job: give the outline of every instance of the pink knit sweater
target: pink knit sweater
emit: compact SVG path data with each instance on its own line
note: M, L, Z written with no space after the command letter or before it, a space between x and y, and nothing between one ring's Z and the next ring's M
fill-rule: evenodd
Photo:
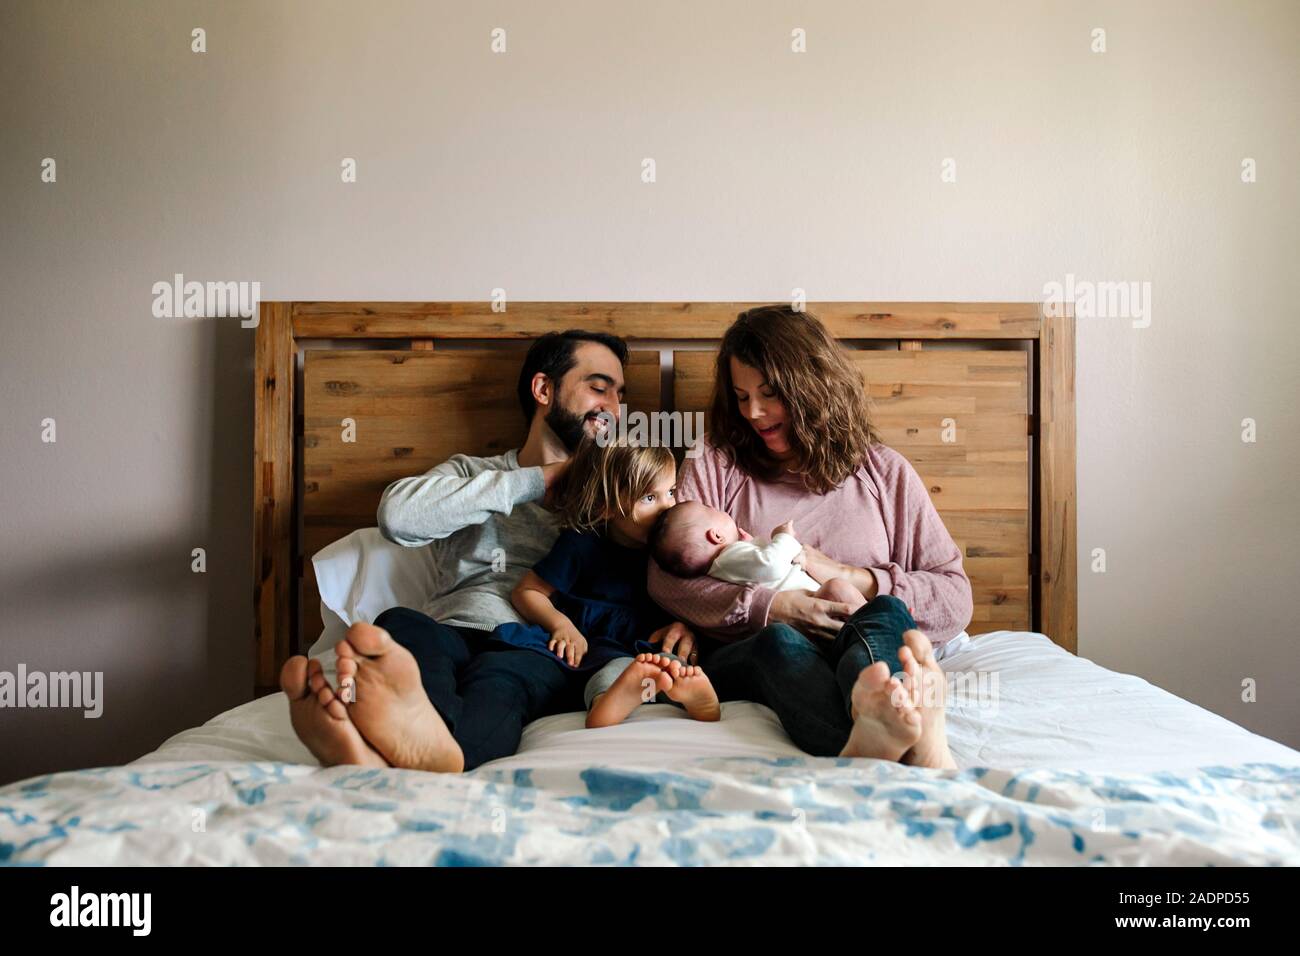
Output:
M872 445L867 461L839 487L823 495L805 491L798 476L786 473L773 482L763 482L727 462L726 456L705 441L699 458L685 460L678 477L677 500L697 500L730 514L741 528L765 538L776 525L793 518L796 538L842 563L871 570L881 594L894 594L909 606L918 625L937 647L960 633L970 622L973 608L971 585L962 567L961 554L936 511L919 476L903 456L885 445ZM760 586L731 584L708 576L680 579L649 561L648 592L657 603L703 633L728 641L748 637L765 627L775 591Z

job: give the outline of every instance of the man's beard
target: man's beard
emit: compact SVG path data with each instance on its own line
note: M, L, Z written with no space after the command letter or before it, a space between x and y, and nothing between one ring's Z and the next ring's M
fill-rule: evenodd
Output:
M548 412L545 418L546 423L569 452L573 454L586 436L585 425L586 417L582 415L577 415L562 407L557 402Z

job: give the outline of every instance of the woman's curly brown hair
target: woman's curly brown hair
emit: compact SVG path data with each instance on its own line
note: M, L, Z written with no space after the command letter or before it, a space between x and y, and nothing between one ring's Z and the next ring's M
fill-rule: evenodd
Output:
M740 413L731 378L730 359L734 356L743 364L759 370L784 406L796 468L808 490L822 495L837 487L865 462L870 445L881 440L870 420L868 397L863 377L850 361L846 351L811 313L794 311L790 306L773 305L754 308L740 314L724 335L717 359L708 436L710 443L752 475L769 482L781 474L782 463L773 458L751 424Z
M630 516L637 500L651 491L658 476L667 467L675 467L675 459L670 449L660 446L644 446L630 442L625 438L614 438L604 445L588 436L574 452L568 466L557 480L553 490L556 515L562 528L601 533L609 516Z

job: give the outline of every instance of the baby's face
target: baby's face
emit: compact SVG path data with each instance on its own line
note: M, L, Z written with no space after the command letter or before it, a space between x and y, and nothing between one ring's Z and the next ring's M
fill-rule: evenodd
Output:
M683 526L683 537L688 545L706 547L713 560L722 549L738 540L749 540L751 535L739 528L731 517L724 512L694 501L677 504L677 509L687 509L687 514L680 516L686 519Z
M713 562L724 548L739 540L749 540L751 535L737 527L733 519L725 513L696 501L683 501L668 510L665 514L661 533L654 545L656 557L664 568L684 577L691 577L707 573Z

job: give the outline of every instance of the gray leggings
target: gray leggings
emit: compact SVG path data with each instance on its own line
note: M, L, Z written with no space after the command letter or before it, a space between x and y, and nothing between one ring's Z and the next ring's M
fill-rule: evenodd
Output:
M593 674L587 683L584 692L584 706L589 710L596 696L607 691L636 659L631 656L614 658ZM672 704L676 706L683 706L669 698L662 692L658 692L654 702ZM669 652L659 651L656 655L686 664L685 660Z

